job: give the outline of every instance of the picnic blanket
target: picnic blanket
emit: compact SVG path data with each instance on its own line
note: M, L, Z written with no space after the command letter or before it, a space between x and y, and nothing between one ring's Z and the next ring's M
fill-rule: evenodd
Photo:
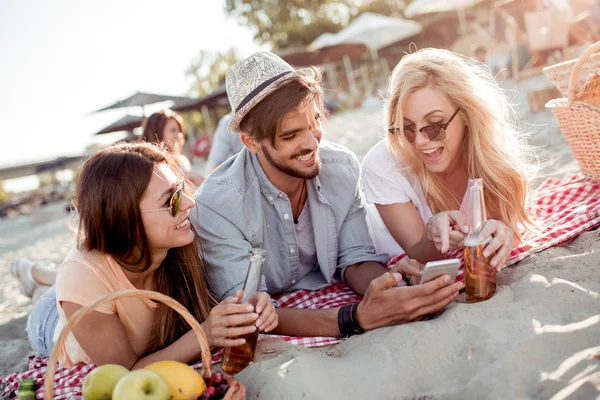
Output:
M549 248L563 244L575 238L584 232L592 229L600 225L600 182L577 175L563 182L556 178L549 178L535 191L528 211L539 228L539 232L527 232L524 236L521 244L512 250L505 265L510 266L534 254ZM462 249L448 253L448 258L456 258L461 260L461 266L455 281L464 281L464 266ZM404 255L392 258L388 263L388 268L405 256Z
M568 242L584 232L600 225L600 183L578 175L564 181L553 178L548 179L535 191L530 211L540 228L539 232L526 236L522 244L511 252L507 264L512 265L536 252ZM333 308L359 301L360 297L347 286L337 282L325 288L315 291L300 290L274 297L279 301L281 307L316 309ZM64 399L81 398L81 386L86 375L96 367L93 365L84 365L68 369L58 366L54 382L56 399ZM5 396L15 395L20 380L24 378L35 378L39 388L43 388L47 359L31 356L28 371L12 374L0 379L0 384L5 385L3 392ZM307 347L315 347L335 344L342 341L338 338L326 337L297 337L268 335L269 340L279 340ZM213 355L213 363L221 362L222 350ZM462 258L462 252L456 250L449 257ZM464 280L462 266L456 280ZM36 396L43 399L43 390L39 389ZM399 258L390 260L389 265L393 265Z

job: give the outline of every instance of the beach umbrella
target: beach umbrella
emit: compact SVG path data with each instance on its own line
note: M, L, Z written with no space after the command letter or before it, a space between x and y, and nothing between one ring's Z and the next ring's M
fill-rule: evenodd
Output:
M208 108L225 107L229 106L229 103L225 86L225 82L210 93L200 98L192 98L180 101L171 107L172 110L179 112L197 110L201 110L202 107L207 106Z
M470 8L486 0L454 0L450 1L446 0L414 0L405 8L404 13L407 18L413 18L417 16L428 14L446 12L450 12L462 10Z
M366 12L358 17L346 27L336 34L325 33L316 38L308 47L312 49L316 49L343 44L354 43L364 44L370 49L375 51L390 44L420 33L423 27L418 22L395 17L390 17L374 13Z
M460 31L464 33L467 32L467 19L465 15L465 10L485 1L487 0L454 0L450 1L446 0L413 0L404 10L404 15L408 18L413 18L420 15L431 14L456 11L458 14L458 22L460 25Z
M136 128L142 125L143 117L139 116L131 115L125 115L125 116L116 121L95 133L95 135L99 135L104 134L115 132L126 131L132 132Z
M353 73L348 68L351 58L356 58L369 53L369 49L365 44L359 43L336 43L338 44L327 45L314 49L308 48L282 51L278 53L279 56L294 67L299 67L312 65L317 66L323 66L328 73L326 79L331 88L337 87L337 76L335 64L342 62L345 68L350 88L353 94L356 93L356 85L354 81Z
M95 111L95 112L99 112L113 109L129 107L135 107L137 106L142 107L142 113L144 109L144 106L167 101L172 101L176 103L192 100L188 97L165 95L143 92L137 92L122 100L120 100L115 103Z
M423 15L430 14L457 11L460 26L462 33L466 32L466 17L464 11L487 0L454 0L450 1L446 0L414 0L405 8L404 13L407 18L412 18Z
M378 63L378 50L391 44L416 35L422 32L422 26L418 22L395 17L391 17L369 12L364 12L350 23L350 24L336 34L325 33L316 38L308 47L315 50L346 44L361 44L366 46L370 50L370 54L374 64ZM357 98L358 90L355 80L354 69L348 55L344 55L342 59L349 88L353 98ZM367 92L370 92L371 83L364 67L361 71Z
M219 117L215 110L218 108L230 108L225 85L225 81L210 93L200 98L195 98L177 102L171 109L178 112L185 112L195 110L201 112L204 125L206 132L212 132Z
M369 52L369 48L365 45L360 43L342 43L329 46L321 47L317 49L304 48L300 49L291 49L278 52L277 55L293 66L296 67L301 67L313 65L318 66L330 63L334 63L342 61L345 55L351 58L357 58Z

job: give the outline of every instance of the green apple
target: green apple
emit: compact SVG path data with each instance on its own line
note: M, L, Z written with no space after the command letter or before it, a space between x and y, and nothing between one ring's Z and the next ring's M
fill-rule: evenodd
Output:
M112 400L168 400L170 397L170 389L168 385L160 375L150 370L141 369L130 372L118 382L112 394Z
M85 400L110 400L114 389L118 381L123 377L129 373L129 370L120 365L112 364L106 364L96 368L85 377L82 388L82 393Z

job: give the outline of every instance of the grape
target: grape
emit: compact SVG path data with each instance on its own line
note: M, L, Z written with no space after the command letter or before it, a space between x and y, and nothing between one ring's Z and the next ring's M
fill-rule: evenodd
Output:
M229 388L229 385L221 372L215 372L210 379L204 379L206 383L207 388L200 398L197 400L218 400L223 399L225 395Z
M216 386L224 381L222 373L218 372L217 372L213 374L211 380L211 384L212 386Z
M216 387L217 391L217 393L223 394L224 395L228 390L229 389L229 385L226 383L222 383Z
M211 396L214 396L216 393L216 388L212 386L209 386L204 393L208 393L210 397Z

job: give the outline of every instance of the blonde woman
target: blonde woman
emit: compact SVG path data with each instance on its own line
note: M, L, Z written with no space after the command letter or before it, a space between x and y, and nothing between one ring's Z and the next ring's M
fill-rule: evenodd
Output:
M519 228L531 224L525 206L528 193L528 166L524 161L525 149L505 94L487 70L476 66L454 53L437 49L424 49L404 57L393 71L389 85L389 101L386 106L387 139L374 146L364 158L362 182L367 204L367 222L377 252L386 252L393 256L404 254L422 263L443 258L448 251L462 247L467 230L466 221L459 211L469 178L483 178L488 219L480 235L493 237L484 250L486 257L493 254L492 263L498 270L504 265L511 250L521 238Z

